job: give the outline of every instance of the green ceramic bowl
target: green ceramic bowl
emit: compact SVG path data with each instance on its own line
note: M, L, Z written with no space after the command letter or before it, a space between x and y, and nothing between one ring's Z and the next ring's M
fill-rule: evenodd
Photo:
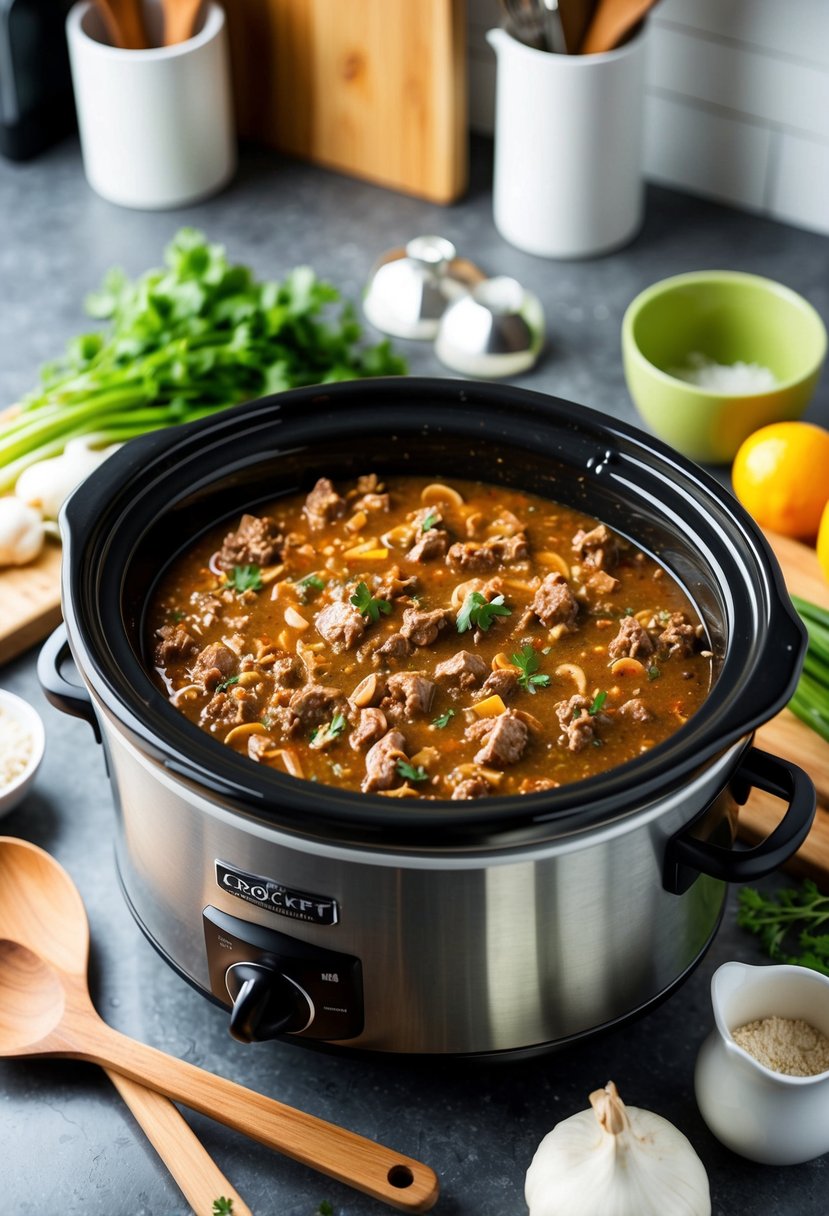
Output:
M731 462L742 441L759 428L775 421L799 419L816 389L827 347L826 329L818 313L805 299L780 283L755 275L725 271L702 271L675 276L656 283L638 295L626 309L622 326L622 354L628 390L639 412L654 433L693 460L708 463ZM726 366L740 362L771 371L775 386L738 392L704 388L671 374L699 362Z

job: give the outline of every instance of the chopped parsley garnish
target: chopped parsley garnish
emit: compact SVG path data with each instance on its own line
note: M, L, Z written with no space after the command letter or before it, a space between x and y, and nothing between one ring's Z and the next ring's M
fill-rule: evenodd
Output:
M347 723L345 716L337 711L326 725L315 727L310 736L310 743L316 747L321 747L326 743L334 740L345 730Z
M233 1199L222 1196L213 1201L212 1216L233 1216Z
M313 573L304 577L295 584L300 602L306 603L312 592L317 592L322 590L325 586L325 581Z
M439 729L443 729L448 725L450 720L456 715L456 711L450 708L445 711L436 718L432 720L432 724Z
M217 683L215 687L215 692L217 693L226 691L228 687L237 684L239 681L239 675L235 675Z
M389 601L372 596L365 582L359 582L355 592L350 598L350 602L362 615L366 616L373 622L378 621L381 613L387 616L393 608Z
M489 601L478 591L472 591L466 597L457 617L457 631L462 634L472 627L478 628L485 632L490 628L494 618L499 617L506 617L512 615L512 610L505 606L503 594L499 594Z
M660 678L661 674L661 671L659 667L655 665L648 666L647 673L648 679L651 681Z
M398 760L396 766L397 773L402 777L412 782L417 783L428 780L428 774L422 765L414 766L403 760Z
M177 609L172 611L168 614L168 619L173 623L180 623L184 618L186 614L182 611Z
M240 593L248 590L259 591L263 585L259 565L252 564L241 566L235 566L226 574L227 584Z
M424 532L431 530L439 520L439 514L434 510L430 510L424 518L421 524L421 531Z
M548 687L550 680L549 674L537 674L540 663L537 654L531 644L525 644L519 652L511 655L511 663L519 669L519 685L533 695L539 687Z
M334 1208L328 1200L322 1200L314 1216L334 1216Z
M629 606L624 609L623 615L627 617L628 616L634 616L634 608Z
M267 714L260 719L260 723L267 729L273 725L273 721L271 717Z
M588 711L589 715L593 716L599 713L604 705L608 695L606 691L600 691L596 696Z

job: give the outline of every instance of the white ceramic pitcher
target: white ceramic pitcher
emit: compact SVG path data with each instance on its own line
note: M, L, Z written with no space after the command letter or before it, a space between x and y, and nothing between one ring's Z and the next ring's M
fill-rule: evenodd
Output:
M711 989L715 1028L700 1049L695 1070L695 1090L699 1110L713 1134L730 1149L751 1160L780 1166L808 1161L829 1151L829 1070L809 1077L780 1074L762 1065L734 1041L732 1031L752 1021L773 1016L804 1020L829 1037L829 978L804 967L784 965L753 966L728 961L713 974Z
M494 221L504 239L528 253L557 258L576 258L601 254L622 246L636 234L643 217L642 143L646 25L629 42L612 52L593 55L566 55L537 50L516 40L503 28L492 29L486 35L497 56L495 139Z

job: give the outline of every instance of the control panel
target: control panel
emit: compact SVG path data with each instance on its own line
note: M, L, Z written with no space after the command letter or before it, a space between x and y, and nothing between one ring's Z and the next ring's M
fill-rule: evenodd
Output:
M244 1042L258 1041L286 1034L329 1042L357 1037L363 1029L362 971L359 958L307 944L280 932L239 919L209 905L202 912L211 991L218 1000L231 1008L230 1034Z

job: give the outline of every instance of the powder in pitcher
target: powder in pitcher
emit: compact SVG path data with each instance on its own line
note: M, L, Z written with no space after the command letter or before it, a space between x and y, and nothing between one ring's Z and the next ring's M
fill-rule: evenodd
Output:
M812 1076L829 1070L829 1037L803 1020L771 1016L745 1024L732 1032L733 1040L760 1063L771 1070L791 1076Z
M698 352L689 353L683 366L668 369L668 374L676 378L710 391L732 395L747 395L769 391L776 387L777 381L773 372L768 368L755 363L736 362L732 364L719 364Z

